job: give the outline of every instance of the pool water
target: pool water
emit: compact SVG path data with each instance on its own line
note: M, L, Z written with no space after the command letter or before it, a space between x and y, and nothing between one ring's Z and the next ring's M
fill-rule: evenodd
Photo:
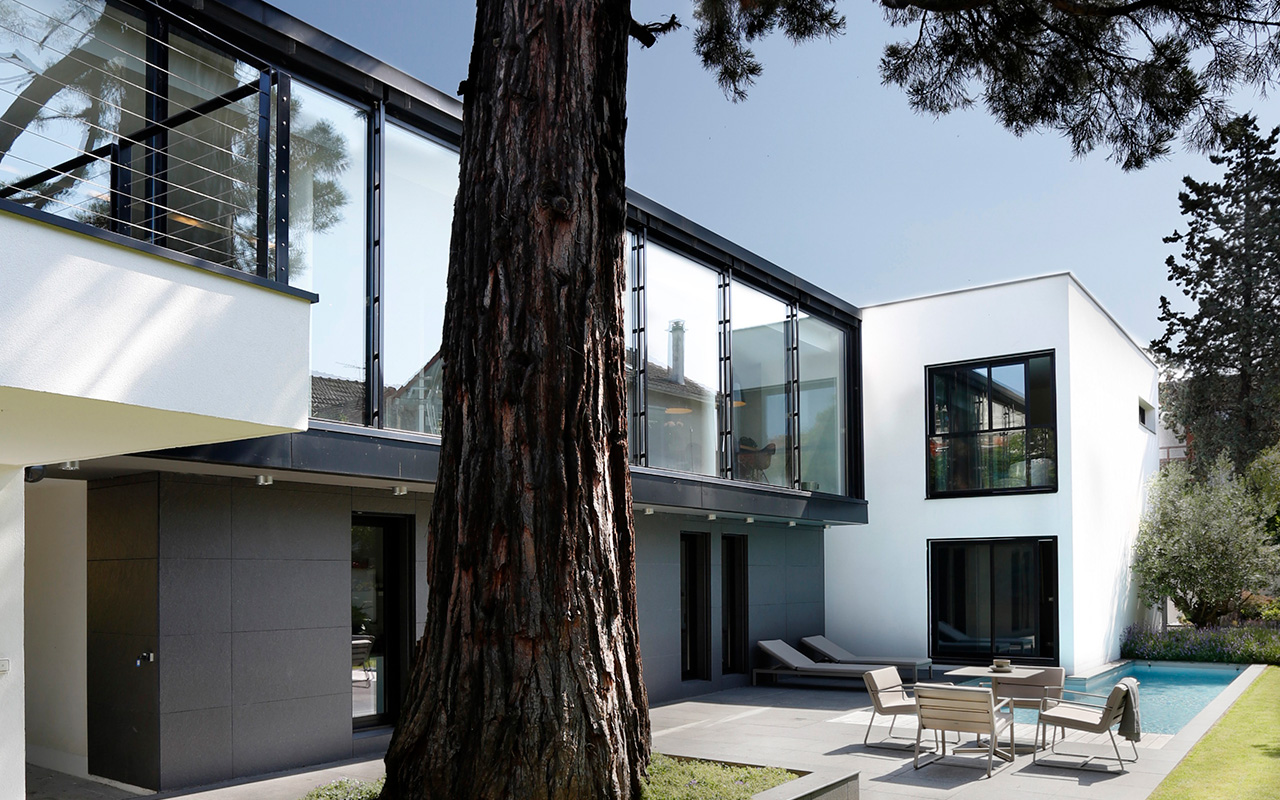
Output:
M1139 682L1139 701L1142 731L1151 734L1176 734L1245 669L1245 665L1189 664L1167 664L1144 662L1131 662L1087 679L1067 678L1066 688L1105 696L1122 677L1135 677ZM1013 720L1019 725L1035 725L1038 712L1029 709L1017 709ZM1077 698L1067 693L1066 699L1100 704L1105 701L1101 698Z
M1246 665L1185 664L1165 664L1145 662L1131 662L1091 678L1081 686L1080 682L1068 679L1066 688L1106 695L1118 680L1124 677L1135 677L1139 682L1139 705L1143 732L1159 734L1175 734L1220 694L1223 689L1242 673Z

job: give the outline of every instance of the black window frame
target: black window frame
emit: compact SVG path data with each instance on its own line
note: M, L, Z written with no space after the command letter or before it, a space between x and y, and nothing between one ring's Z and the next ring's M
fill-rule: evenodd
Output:
M387 684L384 693L386 706L384 712L352 718L352 731L357 732L395 725L401 713L411 671L417 626L415 610L415 577L414 516L360 512L352 512L351 526L377 527L382 530L384 564L388 565L385 577L388 597L384 597L384 611L387 615L386 628L390 629L383 642Z
M1008 355L927 365L924 372L925 400L924 475L925 499L948 499L953 498L1055 493L1059 487L1058 471L1060 444L1058 437L1058 414L1056 368L1056 350L1048 349ZM1039 429L1050 429L1053 435L1053 484L1017 487L996 487L956 490L936 490L931 479L932 465L931 439L936 436L957 436L970 434L936 434L935 405L933 401L933 378L936 371L985 367L990 370L995 368L1020 364L1027 367L1031 358L1049 358L1050 423L1046 425L1033 425L1026 423L1020 426L1002 428L988 427L983 433ZM1027 394L1032 393L1028 385Z
M685 681L694 680L711 680L711 569L710 534L705 532L682 531L680 535L680 601L681 680Z
M747 262L732 257L718 258L701 242L686 242L667 231L652 218L637 220L633 210L625 248L628 274L625 302L632 304L633 328L623 332L635 346L636 360L632 387L637 406L628 410L631 465L648 467L647 372L648 343L646 249L653 244L716 273L720 288L718 318L719 397L730 396L734 384L732 358L733 315L730 294L734 281L776 299L787 307L786 397L790 452L774 456L790 460L790 480L782 487L748 481L734 475L736 435L731 411L717 406L717 468L713 477L767 490L771 488L803 490L800 399L802 384L799 361L799 323L802 313L840 330L846 335L845 352L841 364L846 380L844 453L844 485L839 492L815 491L840 497L862 498L864 494L861 424L861 328L809 301L804 294L790 292ZM654 467L679 474L677 470Z
M747 673L750 667L749 618L749 543L747 534L721 534L721 597L722 675Z
M1058 536L1013 536L977 538L939 538L926 540L926 582L928 602L927 638L930 657L942 663L967 664L989 664L994 657L1007 657L1014 663L1044 666L1058 666L1061 659L1061 583ZM993 616L997 603L995 593L995 546L1005 542L1036 542L1037 586L1039 590L1041 609L1040 623L1041 649L1047 644L1052 651L1050 656L1030 656L997 651L996 638L992 636L988 650L984 652L972 651L967 655L962 651L940 652L938 644L938 610L935 595L934 546L989 545L988 588L990 608ZM1043 579L1047 575L1052 577L1052 585L1046 586ZM1051 613L1044 612L1047 603Z

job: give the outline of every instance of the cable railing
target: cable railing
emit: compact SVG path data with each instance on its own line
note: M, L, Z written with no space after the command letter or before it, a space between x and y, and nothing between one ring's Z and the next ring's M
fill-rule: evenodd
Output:
M0 53L0 68L17 69L13 79L1 72L0 102L0 168L16 177L0 174L0 206L23 207L285 284L289 277L289 177L291 96L289 75L266 65L254 66L211 49L203 60L187 50L206 47L188 38L170 38L169 17L156 6L123 28L145 37L145 57L107 39L120 35L119 9L98 11L112 25L86 24L73 28L41 11L39 0L0 0L0 5L35 12L29 20L0 25L0 50L6 42L37 51L34 58L21 52ZM54 25L43 38L32 32L32 24ZM77 36L70 46L54 34ZM171 79L184 87L171 91ZM228 79L242 81L228 89Z

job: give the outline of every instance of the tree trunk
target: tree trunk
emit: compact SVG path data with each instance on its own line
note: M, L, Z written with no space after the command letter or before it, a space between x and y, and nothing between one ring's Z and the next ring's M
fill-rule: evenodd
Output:
M628 3L592 1L481 0L465 96L460 187L453 224L443 349L443 445L429 541L430 606L403 713L388 753L385 798L639 798L639 776L648 764L649 726L639 658L625 409L622 307L625 223L624 152Z

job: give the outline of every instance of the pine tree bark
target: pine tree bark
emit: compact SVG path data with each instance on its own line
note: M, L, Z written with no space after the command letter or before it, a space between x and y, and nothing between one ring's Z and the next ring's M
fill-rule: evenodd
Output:
M625 222L624 153L628 4L601 0L481 0L465 95L460 187L453 224L443 349L443 442L428 552L430 591L426 630L417 652L405 706L388 754L384 798L639 798L639 776L648 764L650 730L639 659L625 410L622 314Z

